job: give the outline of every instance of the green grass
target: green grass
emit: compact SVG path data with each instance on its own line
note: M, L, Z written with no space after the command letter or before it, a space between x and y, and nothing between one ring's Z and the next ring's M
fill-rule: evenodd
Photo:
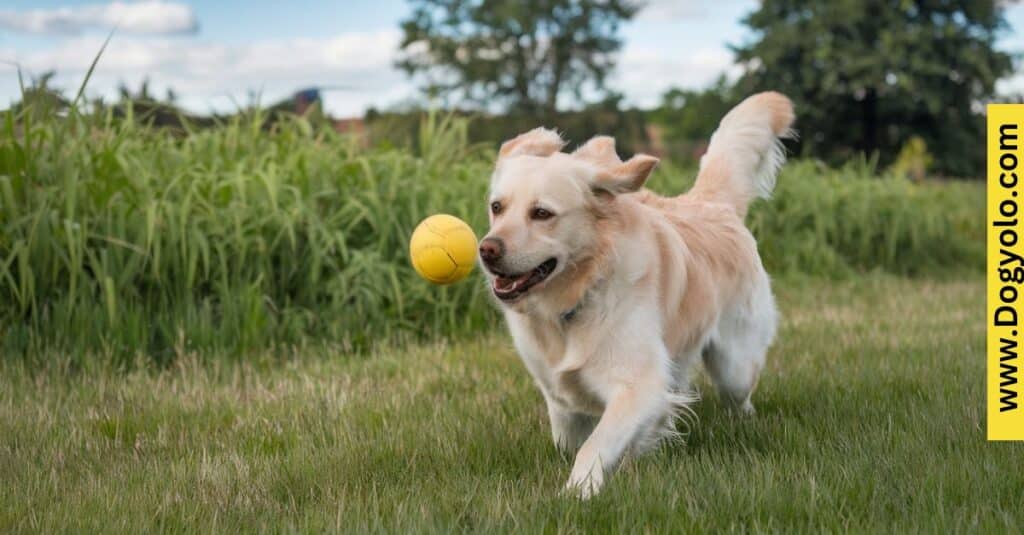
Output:
M151 128L130 116L122 120L109 109L65 117L30 107L0 112L0 354L33 356L54 351L91 355L126 364L140 355L164 366L178 353L192 351L240 359L252 351L327 344L366 351L375 341L473 334L494 324L495 315L481 284L460 284L439 290L416 278L407 258L407 240L416 224L427 215L444 211L465 218L480 235L486 231L485 196L495 148L467 144L465 122L437 119L426 121L414 147L366 146L302 118L285 118L270 127L259 110L212 127L183 133ZM979 183L914 184L893 176L878 177L869 165L852 165L836 171L806 160L786 166L773 201L756 205L749 218L769 271L775 275L800 273L842 278L872 270L914 275L982 269L984 254L984 187ZM694 174L667 164L657 171L651 187L665 193L680 193Z
M182 352L171 367L158 370L143 362L131 371L103 369L102 358L84 372L55 356L42 368L8 360L0 370L0 532L127 531L357 531L676 532L732 529L881 532L1019 531L1023 523L1024 445L984 441L984 287L981 280L912 280L877 275L834 282L798 277L780 279L776 284L785 320L755 400L760 413L750 421L730 415L710 397L696 406L699 419L684 442L673 442L650 456L628 462L599 497L584 504L559 494L570 465L550 445L543 402L503 335L447 345L442 343L356 356L335 352L297 351L282 363L278 354L239 363Z

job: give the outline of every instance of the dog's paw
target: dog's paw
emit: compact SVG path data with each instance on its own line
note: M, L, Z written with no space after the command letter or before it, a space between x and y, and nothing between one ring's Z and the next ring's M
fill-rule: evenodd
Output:
M586 500L596 495L602 489L604 482L604 474L599 464L592 469L585 471L582 470L578 471L574 469L565 486L565 491L571 495L576 497L582 500Z

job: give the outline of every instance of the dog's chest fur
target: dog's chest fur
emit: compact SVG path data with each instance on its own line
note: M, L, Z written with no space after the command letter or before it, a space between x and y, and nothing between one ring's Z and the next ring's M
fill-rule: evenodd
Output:
M588 345L590 341L581 339L582 331L576 324L587 320L586 313L577 311L568 317L560 316L554 319L545 319L512 312L506 314L516 347L523 361L545 396L564 408L576 412L599 415L604 407L604 401L587 384L588 362L574 359L573 355L581 352L574 352L569 349Z

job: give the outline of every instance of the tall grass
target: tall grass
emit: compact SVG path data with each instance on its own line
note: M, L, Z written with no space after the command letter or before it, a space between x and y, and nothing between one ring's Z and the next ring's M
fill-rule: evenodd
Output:
M798 272L829 276L849 276L868 270L877 269L903 275L932 275L948 270L980 272L984 268L985 254L984 212L985 192L982 182L934 182L914 183L901 176L875 173L871 167L854 163L838 170L827 169L816 161L792 162L779 181L775 196L770 202L756 204L748 220L769 270L776 273Z
M406 259L406 235L421 218L438 211L456 212L480 228L479 195L460 196L458 192L481 192L487 175L487 157L464 142L465 125L441 120L428 123L421 132L419 156L403 150L364 150L355 141L327 131L316 131L300 117L265 131L258 114L178 139L130 120L118 121L109 116L22 123L7 113L5 138L0 142L0 296L6 348L23 350L55 341L69 347L121 351L137 349L160 356L185 347L246 347L297 343L308 335L358 347L373 339L404 333L434 333L479 327L490 318L477 283L437 289L413 278Z
M978 273L984 268L985 254L984 212L985 192L982 182L952 181L913 182L901 176L877 170L873 161L860 159L836 170L814 160L789 161L779 177L773 196L769 201L756 201L751 209L746 222L758 240L759 249L767 270L776 275L800 274L836 278L847 277L874 270L909 276ZM674 168L669 164L656 172L649 186L663 194L673 194L687 190L692 184L696 170Z
M162 362L185 350L207 348L243 355L246 349L321 343L361 349L376 340L472 332L490 324L495 317L478 278L449 287L434 287L418 279L408 264L406 238L425 215L443 211L465 218L481 234L485 228L484 198L493 151L467 143L465 122L437 117L423 123L415 150L385 146L365 148L355 139L315 127L302 118L281 121L268 130L260 111L181 136L148 127L130 115L122 120L105 111L62 116L22 110L3 112L0 146L0 348L11 355L55 347L77 355L97 352L125 359L142 353ZM772 272L838 276L873 269L909 274L983 265L983 189L971 184L916 185L894 177L875 178L863 169L828 170L810 162L791 164L781 178L775 200L757 205L749 218ZM666 167L652 186L664 192L681 191L690 175Z

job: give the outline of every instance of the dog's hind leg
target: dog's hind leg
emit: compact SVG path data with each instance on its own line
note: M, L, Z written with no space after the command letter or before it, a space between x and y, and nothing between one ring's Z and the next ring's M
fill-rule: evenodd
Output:
M545 393L550 421L553 442L560 451L572 455L590 435L597 421L596 417L586 414L572 411L562 406Z
M747 415L755 412L750 398L757 384L759 376L764 366L767 351L774 337L777 321L777 312L766 276L761 284L757 284L749 296L724 311L714 334L703 352L704 364L724 401L733 405Z

